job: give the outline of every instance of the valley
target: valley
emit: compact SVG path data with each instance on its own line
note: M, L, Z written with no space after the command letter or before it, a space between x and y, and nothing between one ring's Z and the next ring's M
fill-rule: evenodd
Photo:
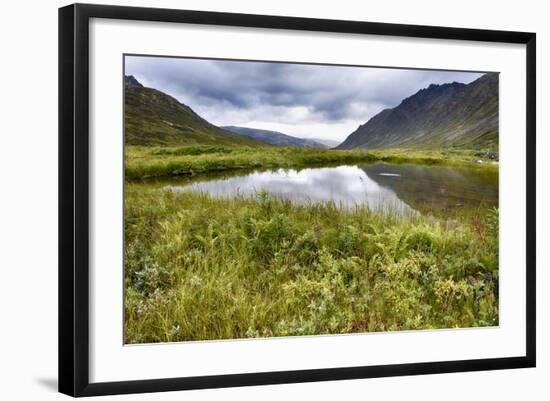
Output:
M218 127L170 95L142 85L135 77L125 76L125 186L124 190L125 236L125 344L205 340L495 326L499 324L498 210L498 90L498 75L485 74L468 85L455 83L430 86L403 100L397 107L376 114L341 142L299 138L284 133L230 125Z

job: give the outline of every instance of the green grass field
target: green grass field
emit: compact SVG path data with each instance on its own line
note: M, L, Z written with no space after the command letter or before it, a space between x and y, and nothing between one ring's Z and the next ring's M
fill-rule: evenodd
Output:
M199 174L209 172L244 169L285 167L290 168L298 168L308 166L313 166L380 161L395 163L415 163L427 165L435 165L439 164L463 166L475 164L477 160L482 159L483 152L476 150L451 149L447 150L422 150L400 149L368 150L338 150L291 147L246 147L215 145L198 145L178 147L149 147L127 146L125 153L125 170L127 179L135 179ZM479 167L497 169L499 166L488 160Z
M185 192L177 194L167 190L148 190L138 185L128 184L126 188L126 268L125 281L126 343L133 343L362 332L482 326L498 325L498 210L472 210L448 220L417 216L405 218L396 215L378 213L362 208L344 211L331 204L303 205L272 199L265 193L259 193L256 199L215 199L201 194Z
M481 156L474 151L340 151L294 148L251 148L218 146L190 146L174 148L128 147L126 155L125 226L125 343L160 342L425 329L498 325L498 209L481 207L462 209L444 217L417 214L408 216L365 208L341 209L330 203L297 205L260 191L255 197L223 199L192 192L175 192L135 180L146 177L200 174L213 171L363 162L378 160L428 164L475 165L479 168L498 169L492 162L474 163Z

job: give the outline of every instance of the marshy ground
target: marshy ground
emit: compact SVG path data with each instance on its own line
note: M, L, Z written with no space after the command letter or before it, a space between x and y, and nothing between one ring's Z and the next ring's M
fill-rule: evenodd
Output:
M144 178L179 176L199 177L212 172L366 163L379 161L476 169L480 174L498 178L498 164L471 150L426 151L412 150L371 151L358 150L342 151L300 148L201 146L167 148L127 147L126 153L125 218L125 342L134 343L183 341L424 329L491 326L498 325L498 204L477 203L440 211L415 205L421 212L408 214L373 209L366 204L343 208L331 201L298 203L278 197L260 189L253 195L218 197L195 191L176 191Z

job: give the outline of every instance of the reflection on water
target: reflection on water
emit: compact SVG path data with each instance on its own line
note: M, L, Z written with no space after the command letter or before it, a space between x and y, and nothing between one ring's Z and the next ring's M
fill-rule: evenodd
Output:
M393 191L397 197L414 209L424 213L444 213L466 206L476 206L481 204L485 206L498 206L498 170L473 168L463 168L439 166L406 165L378 163L363 167L363 171L380 185Z
M274 197L289 199L298 203L332 201L339 206L350 207L357 205L366 205L375 209L393 207L403 212L410 208L401 201L391 189L382 186L368 176L364 170L355 166L338 166L340 167L303 169L299 171L290 169L281 169L273 171L256 172L243 176L203 182L195 182L185 186L172 187L172 189L206 192L214 196L234 196L238 195L251 196L263 189L267 190Z
M205 177L179 184L173 183L167 187L177 191L193 191L206 192L216 197L253 196L262 189L267 190L272 196L291 200L298 203L331 201L342 207L353 207L357 205L365 205L374 209L389 209L402 213L418 211L445 211L466 205L476 205L482 203L489 205L498 205L498 172L481 171L477 169L407 165L396 165L384 163L376 163L363 166L345 166L301 169L303 170L281 169L272 171L252 172L245 175L226 176L219 178Z

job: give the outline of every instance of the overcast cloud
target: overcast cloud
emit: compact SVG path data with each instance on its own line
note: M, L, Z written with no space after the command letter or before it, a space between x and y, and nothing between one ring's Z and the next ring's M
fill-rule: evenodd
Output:
M129 56L126 60L125 73L134 76L145 86L152 87L171 95L190 107L207 120L217 125L235 125L274 130L299 137L343 140L360 125L383 109L397 106L402 100L432 83L440 84L454 81L468 83L483 74L474 73L395 69L307 65L274 63Z

